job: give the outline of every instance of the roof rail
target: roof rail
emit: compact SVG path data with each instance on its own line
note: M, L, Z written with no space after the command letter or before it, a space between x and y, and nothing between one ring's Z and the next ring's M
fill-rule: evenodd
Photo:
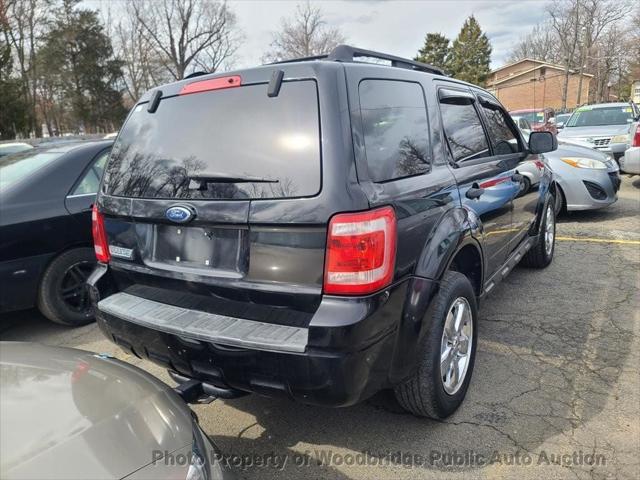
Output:
M437 67L428 64L407 59L379 52L362 49L355 47L341 44L335 47L329 54L285 60L271 63L278 64L316 60L323 60L343 62L358 62L357 57L371 58L389 61L392 67L402 68L426 72L441 75L445 75L444 71Z

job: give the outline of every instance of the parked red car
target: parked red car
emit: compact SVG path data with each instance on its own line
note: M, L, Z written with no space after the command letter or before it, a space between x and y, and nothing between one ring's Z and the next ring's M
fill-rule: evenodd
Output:
M532 127L533 131L548 131L557 134L558 132L555 122L555 111L551 108L541 108L537 109L525 109L510 111L510 115L524 118L528 120Z

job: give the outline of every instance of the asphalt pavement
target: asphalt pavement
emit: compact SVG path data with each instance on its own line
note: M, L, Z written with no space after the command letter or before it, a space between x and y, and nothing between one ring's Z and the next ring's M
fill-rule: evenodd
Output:
M559 220L555 260L546 270L516 269L481 305L477 359L470 388L460 411L444 421L421 420L402 411L387 391L360 405L342 409L317 408L256 395L194 407L202 426L243 479L285 478L390 478L475 478L544 479L640 478L640 177L624 177L617 204L600 211L567 214ZM46 322L35 310L0 316L0 339L41 342L109 353L144 368L173 386L164 370L124 353L104 338L95 324L72 330Z

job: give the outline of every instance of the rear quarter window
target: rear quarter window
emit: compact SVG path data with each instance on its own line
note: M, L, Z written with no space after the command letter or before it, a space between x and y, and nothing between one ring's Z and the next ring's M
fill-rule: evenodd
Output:
M422 87L417 83L400 81L371 79L361 81L359 85L359 95L366 156L370 179L375 182L383 182L415 175L423 174L429 171L431 165L427 113Z

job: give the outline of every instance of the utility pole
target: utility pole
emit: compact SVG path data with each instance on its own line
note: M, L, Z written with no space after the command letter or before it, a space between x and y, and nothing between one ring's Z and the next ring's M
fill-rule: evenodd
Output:
M583 33L582 40L582 47L580 57L579 80L577 96L577 106L579 106L581 102L582 90L583 77L584 69L586 61L587 33L587 27L582 25L581 29Z

